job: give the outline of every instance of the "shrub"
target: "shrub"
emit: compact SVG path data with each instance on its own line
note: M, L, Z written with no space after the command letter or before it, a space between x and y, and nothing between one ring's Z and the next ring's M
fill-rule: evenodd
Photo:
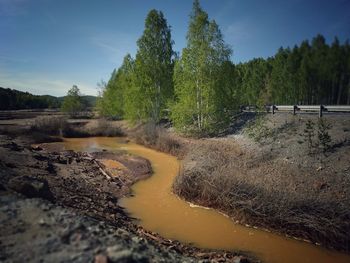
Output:
M255 141L259 142L262 138L266 138L272 136L272 130L268 128L265 124L265 121L263 116L258 116L255 121L250 123L248 126L246 130L247 135Z
M122 130L119 126L114 125L110 122L105 119L99 119L97 122L97 126L94 127L89 129L88 131L91 137L92 136L106 136L110 137L119 136L123 136L125 135Z
M325 153L330 149L331 145L330 146L332 139L331 141L331 136L330 136L328 131L332 128L331 124L326 122L323 118L320 118L319 122L318 123L318 132L317 132L319 144L321 149L322 149L323 153Z
M65 117L55 117L44 116L40 117L37 117L31 125L30 130L34 132L38 132L43 133L50 135L61 135L62 131L67 124L67 121Z
M181 157L185 151L182 143L172 135L167 132L166 129L157 125L153 121L145 124L134 133L130 135L135 138L136 142L137 143L148 146L154 148L163 152L169 153L176 156Z
M306 128L305 126L304 133L305 141L307 142L309 154L311 154L314 146L314 141L313 141L315 134L315 130L314 123L310 120L309 119L306 123Z

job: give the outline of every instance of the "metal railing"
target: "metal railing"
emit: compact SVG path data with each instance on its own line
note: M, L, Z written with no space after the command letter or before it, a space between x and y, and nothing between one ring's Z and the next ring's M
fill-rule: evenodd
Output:
M320 118L321 117L322 117L324 113L330 112L341 113L350 113L350 105L267 105L269 106L265 106L266 111L268 112L272 112L273 115L277 112L292 112L295 116L298 112L313 113L318 113ZM241 111L257 111L257 107L253 106L249 105L251 106L245 106L241 107Z

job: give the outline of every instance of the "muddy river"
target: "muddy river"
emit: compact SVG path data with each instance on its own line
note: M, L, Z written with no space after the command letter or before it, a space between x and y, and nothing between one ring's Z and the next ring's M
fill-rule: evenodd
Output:
M134 196L121 199L120 204L127 209L130 215L138 219L138 224L151 231L156 232L166 238L178 240L185 243L190 243L196 246L206 248L246 251L253 254L265 262L303 263L310 262L326 263L331 262L350 263L350 255L334 252L306 242L299 241L264 231L235 224L230 218L214 210L192 205L178 198L171 190L172 183L179 171L180 163L175 157L132 143L123 143L121 139L101 137L97 138L67 139L62 143L64 148L81 151L94 151L104 149L110 150L123 149L133 154L149 159L155 173L149 178L135 184L132 188Z

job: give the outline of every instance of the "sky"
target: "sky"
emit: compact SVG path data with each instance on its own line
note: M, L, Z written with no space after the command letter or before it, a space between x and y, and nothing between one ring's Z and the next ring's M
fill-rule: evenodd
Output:
M129 52L134 57L137 51L136 41L142 34L147 13L152 9L162 10L172 30L175 51L180 52L186 45L186 37L192 0L19 0L0 0L0 87L11 88L29 92L40 95L47 94L57 96L65 95L71 86L76 84L85 95L98 95L97 83L103 80L108 81L113 70L121 65L123 57ZM336 35L343 42L350 37L350 0L200 0L201 6L209 14L209 18L216 20L224 36L224 40L233 50L232 62L236 63L248 61L256 57L266 58L274 55L279 47L292 47L306 39L310 40L319 33L325 36L327 42L331 43Z

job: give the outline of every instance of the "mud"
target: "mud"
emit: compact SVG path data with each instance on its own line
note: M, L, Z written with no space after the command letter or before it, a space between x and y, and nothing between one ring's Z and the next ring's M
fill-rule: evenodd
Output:
M130 193L130 187L134 182L152 175L150 163L146 159L133 156L122 151L113 153L105 151L100 152L82 153L71 151L48 151L42 146L32 146L26 138L0 135L0 218L2 229L0 236L0 261L5 262L126 262L184 262L209 261L248 262L247 258L234 252L199 249L176 241L163 238L134 224L132 220L118 204L118 198ZM107 170L104 162L111 159L116 166Z

